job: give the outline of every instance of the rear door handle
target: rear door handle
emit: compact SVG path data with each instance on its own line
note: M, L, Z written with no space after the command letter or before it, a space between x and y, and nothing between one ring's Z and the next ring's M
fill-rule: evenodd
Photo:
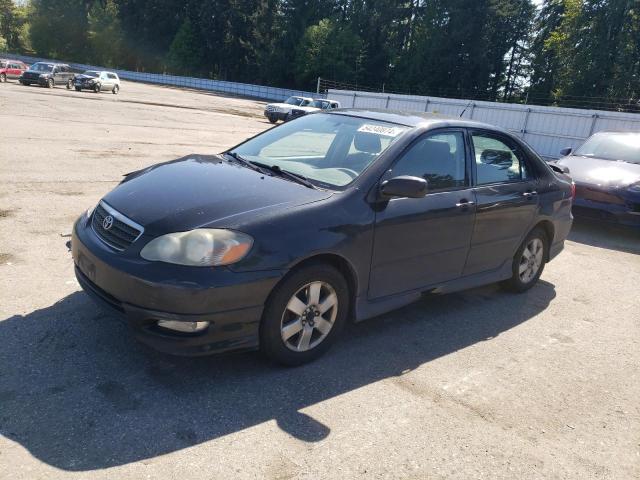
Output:
M469 207L475 205L475 202L473 201L469 201L465 199L463 199L458 203L456 203L456 207L462 208L467 207Z
M524 197L529 198L533 197L537 195L537 191L532 191L528 192L524 192L523 195Z

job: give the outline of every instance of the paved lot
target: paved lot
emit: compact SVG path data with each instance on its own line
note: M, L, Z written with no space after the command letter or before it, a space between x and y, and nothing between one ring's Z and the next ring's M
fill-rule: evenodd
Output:
M187 154L216 152L270 126L261 116L261 103L193 92L125 83L119 96L24 87L0 83L0 479L78 478L82 479L199 478L378 478L631 479L640 477L640 235L577 223L564 253L547 267L539 285L525 295L509 295L491 286L448 296L427 298L407 308L346 329L342 341L322 360L300 368L285 369L269 365L257 354L195 359L172 358L136 344L115 317L96 308L78 288L66 244L74 218L117 184L122 173Z

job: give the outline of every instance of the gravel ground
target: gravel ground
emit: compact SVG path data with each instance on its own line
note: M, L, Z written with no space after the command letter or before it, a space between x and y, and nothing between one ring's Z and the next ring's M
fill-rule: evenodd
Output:
M507 294L492 286L440 297L426 297L414 305L346 329L343 338L325 358L304 367L288 370L270 365L258 354L188 359L165 356L137 344L112 314L100 310L81 292L75 280L67 244L73 220L117 184L123 173L188 154L217 152L268 127L260 102L125 82L119 95L44 89L0 83L0 479L110 479L347 478L628 479L640 479L640 234L577 223L564 252L548 266L539 285L524 295Z

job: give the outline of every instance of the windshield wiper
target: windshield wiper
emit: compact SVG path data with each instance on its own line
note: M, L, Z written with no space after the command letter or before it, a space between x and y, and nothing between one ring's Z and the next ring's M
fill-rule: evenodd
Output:
M244 158L238 154L234 152L225 152L225 154L229 156L242 165L248 168L261 173L265 173L261 167L254 163Z
M259 167L266 169L288 179L312 189L317 189L317 187L310 182L305 176L285 170L281 169L278 165L269 165L258 162L250 162Z

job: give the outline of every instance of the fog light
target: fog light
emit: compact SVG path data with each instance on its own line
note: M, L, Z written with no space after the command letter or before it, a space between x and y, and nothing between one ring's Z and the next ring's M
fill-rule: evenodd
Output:
M176 321L164 320L159 320L157 323L159 327L181 332L190 333L200 332L205 329L209 326L209 321L195 322Z

